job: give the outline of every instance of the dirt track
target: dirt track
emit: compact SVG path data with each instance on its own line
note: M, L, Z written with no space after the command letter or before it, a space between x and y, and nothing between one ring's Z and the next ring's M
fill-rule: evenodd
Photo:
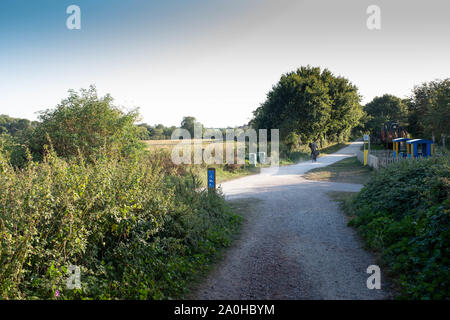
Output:
M365 283L369 276L366 272L367 267L375 263L373 256L362 248L362 243L352 228L347 227L347 220L337 204L326 195L327 191L359 191L362 185L311 181L302 178L302 174L314 167L324 166L353 155L360 148L361 142L356 142L334 154L320 158L317 163L305 162L295 165L282 167L277 170L267 169L260 174L231 181L221 184L227 199L246 198L254 198L259 199L254 210L247 215L241 237L226 253L222 260L193 295L194 299L387 299L390 295L383 277L381 290L368 290Z

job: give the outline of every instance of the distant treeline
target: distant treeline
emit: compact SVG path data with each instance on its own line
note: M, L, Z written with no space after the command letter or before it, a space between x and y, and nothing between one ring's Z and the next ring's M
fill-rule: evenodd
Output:
M140 135L141 140L158 140L171 139L172 134L176 128L180 128L188 130L192 138L194 137L194 126L199 125L202 129L203 134L207 128L203 127L201 123L197 121L195 117L189 116L185 116L181 122L179 127L174 126L168 127L160 124L153 126L146 124L148 123L137 124L140 129ZM221 130L223 137L225 137L226 131L228 129L237 129L229 127L227 128L214 128ZM241 126L237 128L245 128L245 126Z
M159 140L170 139L173 132L177 127L175 126L167 127L161 124L160 124L153 126L146 123L142 123L137 126L142 129L139 134L140 139L143 140Z
M32 128L36 126L38 122L36 121L31 121L27 119L25 119L13 118L7 115L0 115L0 134L4 134L5 133L9 134L13 136L16 136L22 133L27 130Z

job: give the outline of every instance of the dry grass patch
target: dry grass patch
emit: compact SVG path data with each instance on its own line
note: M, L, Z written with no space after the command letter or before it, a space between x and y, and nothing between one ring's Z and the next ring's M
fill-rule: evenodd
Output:
M367 167L362 165L356 157L350 157L352 158L347 158L325 167L317 168L311 170L306 173L304 177L309 180L323 181L338 182L348 183L365 184L368 180L372 171L371 169Z

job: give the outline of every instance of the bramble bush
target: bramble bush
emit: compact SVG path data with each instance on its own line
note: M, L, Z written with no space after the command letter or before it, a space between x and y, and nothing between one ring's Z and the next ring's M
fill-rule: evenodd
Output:
M166 299L183 297L191 280L207 269L217 250L227 246L241 219L232 213L220 193L202 191L200 179L190 167L173 165L168 152L162 151L147 152L139 140L139 128L134 124L139 116L137 111L125 112L113 105L111 96L98 97L95 87L91 86L88 90L73 91L55 108L41 113L40 121L17 136L1 134L0 142L0 299ZM67 269L71 264L81 268L81 289L69 290L66 285Z
M0 152L0 288L0 297L6 299L53 299L58 289L60 293L59 299L162 299L182 297L186 292L187 284L200 272L206 268L218 248L228 245L232 233L239 223L240 218L232 213L220 194L209 194L199 189L199 181L195 176L185 172L178 174L169 166L164 166L162 162L170 160L163 156L135 153L127 157L117 154L99 152L95 161L86 161L82 155L67 160L58 157L55 151L51 149L45 152L42 162L29 161L21 170L13 167L4 152ZM66 289L67 265L81 266L82 289L70 290Z
M369 247L380 252L382 261L401 289L400 299L450 299L450 202L449 198L450 190L449 156L445 155L420 161L403 161L378 171L365 186L352 203L352 211L357 217L350 221L351 225L355 226L366 240Z

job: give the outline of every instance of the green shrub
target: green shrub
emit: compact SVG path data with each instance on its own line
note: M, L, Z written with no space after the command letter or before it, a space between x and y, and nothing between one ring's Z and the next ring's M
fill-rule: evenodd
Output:
M51 144L58 155L67 158L76 156L80 153L89 161L96 157L99 152L106 150L111 153L120 152L124 155L132 152L137 149L143 149L143 144L139 141L142 129L134 124L140 118L137 110L126 112L113 104L113 100L111 96L98 97L96 87L92 86L88 89L81 89L79 93L72 90L69 91L69 97L65 99L55 108L42 111L39 117L40 121L30 135L28 141L29 146L36 159L41 160L44 153L44 146Z
M59 299L162 299L182 297L186 292L187 284L200 272L206 268L218 248L228 245L231 234L239 224L239 218L230 211L220 194L210 194L199 190L198 179L185 172L181 175L176 173L174 168L164 167L165 156L145 156L141 154L133 154L127 157L106 153L97 155L95 161L87 161L81 156L67 160L58 157L53 149L45 153L41 163L30 161L21 169L14 168L4 152L0 152L0 287L0 299L53 299L57 290L61 293ZM81 266L82 289L70 290L65 287L67 265Z
M402 290L401 297L408 299L450 299L450 218L449 214L450 204L449 196L450 192L450 185L449 156L442 156L418 161L403 161L378 171L365 186L353 202L353 211L358 216L349 223L358 228L370 247L381 252L383 263L398 282Z

